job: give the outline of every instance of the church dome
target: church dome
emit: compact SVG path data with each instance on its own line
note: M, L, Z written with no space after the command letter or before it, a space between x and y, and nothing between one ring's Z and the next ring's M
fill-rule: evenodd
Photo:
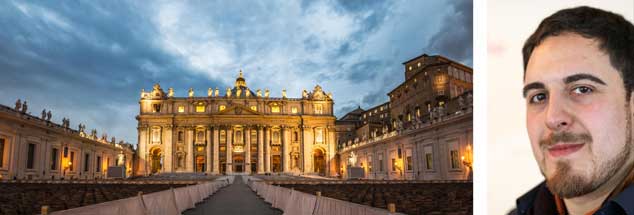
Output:
M243 77L242 69L241 71L240 69L239 76L236 80L234 88L235 87L245 88L247 87L245 79Z

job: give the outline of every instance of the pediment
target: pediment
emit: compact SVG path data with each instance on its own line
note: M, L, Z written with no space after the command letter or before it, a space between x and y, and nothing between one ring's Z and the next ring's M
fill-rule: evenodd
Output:
M234 105L229 107L228 107L224 110L217 113L219 115L262 115L262 113L252 110L249 108L245 106L241 105Z

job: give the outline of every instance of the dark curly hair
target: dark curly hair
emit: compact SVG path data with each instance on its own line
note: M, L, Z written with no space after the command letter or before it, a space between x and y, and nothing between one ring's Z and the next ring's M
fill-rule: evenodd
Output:
M526 66L533 51L542 41L551 36L556 36L565 33L573 33L599 42L599 49L608 54L612 66L619 71L624 83L626 94L626 99L628 102L633 89L634 81L634 26L622 16L611 12L585 6L565 9L559 11L544 19L536 30L526 41L522 50L524 66L524 76L526 71Z

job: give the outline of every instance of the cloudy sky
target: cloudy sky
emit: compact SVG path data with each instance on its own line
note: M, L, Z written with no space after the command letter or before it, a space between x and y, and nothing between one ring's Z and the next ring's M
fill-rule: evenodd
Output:
M339 117L358 106L366 108L388 101L386 94L404 80L402 62L424 53L443 55L472 66L472 2L467 0L425 1L414 0L376 1L347 0L337 1L285 1L190 1L94 1L42 2L4 1L0 3L0 103L12 107L18 98L28 100L29 111L38 116L42 109L52 110L53 121L60 122L63 117L69 117L74 128L80 123L87 124L87 130L94 129L135 144L137 139L135 117L138 113L138 102L141 89L151 90L153 83L160 83L163 88L174 87L176 96L186 96L187 88L194 87L196 95L204 95L209 87L224 89L233 85L239 70L243 70L248 86L253 89L271 89L271 96L281 96L281 89L287 89L288 97L300 97L302 89L310 90L318 83L325 91L333 93L336 115Z

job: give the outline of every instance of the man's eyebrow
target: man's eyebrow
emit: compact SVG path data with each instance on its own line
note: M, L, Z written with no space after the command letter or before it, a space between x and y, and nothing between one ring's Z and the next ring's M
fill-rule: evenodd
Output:
M528 84L523 87L523 97L525 98L527 96L527 92L530 90L535 89L545 89L545 85L543 83L539 82L534 82L529 84Z
M607 85L606 83L597 77L590 74L587 74L583 73L581 74L577 74L569 76L565 78L564 79L564 83L567 84L581 80L589 80L598 83L598 84Z

